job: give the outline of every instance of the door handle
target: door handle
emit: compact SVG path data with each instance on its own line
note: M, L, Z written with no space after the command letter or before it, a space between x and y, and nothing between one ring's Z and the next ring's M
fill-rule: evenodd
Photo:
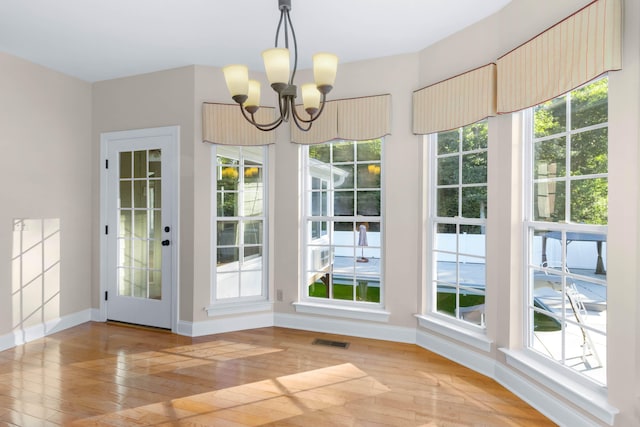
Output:
M168 246L170 245L170 241L168 240L164 240L161 242L162 246Z

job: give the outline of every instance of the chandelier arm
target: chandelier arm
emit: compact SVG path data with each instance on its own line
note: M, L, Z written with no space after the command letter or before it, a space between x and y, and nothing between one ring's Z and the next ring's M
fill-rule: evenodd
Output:
M250 113L250 117L240 103L239 105L241 112L245 119L251 124L260 130L265 131L269 131L274 129L282 123L283 119L282 115L271 123L261 124L256 121L253 113Z
M293 83L297 69L298 55L297 39L295 33L294 27L289 14L287 10L286 13L286 17L290 27L294 46L294 60L292 73L290 79L290 84L294 84ZM285 22L285 31L287 27Z
M293 98L291 98L291 108L293 111L293 121L299 129L303 132L308 132L310 128L311 130L311 125L313 125L313 120L302 120L298 115L298 113L296 113L296 107L294 104ZM301 123L306 123L310 124L306 128L301 125Z
M313 122L320 116L324 109L326 96L325 94L321 94L321 102L320 109L314 114L316 115L310 115L310 119L306 120L299 116L297 112L297 110L294 105L292 109L293 110L293 114L295 119L303 123L311 123Z

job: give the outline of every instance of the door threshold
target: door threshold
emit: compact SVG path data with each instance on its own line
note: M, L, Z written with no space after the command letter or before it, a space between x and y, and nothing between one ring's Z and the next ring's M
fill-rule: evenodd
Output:
M167 333L172 333L171 329L137 324L119 321L107 319L106 323L112 325L131 328L151 331Z

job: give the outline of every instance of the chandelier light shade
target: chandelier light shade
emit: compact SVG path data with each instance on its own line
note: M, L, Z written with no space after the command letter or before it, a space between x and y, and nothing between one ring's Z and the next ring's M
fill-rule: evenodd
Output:
M233 100L239 104L241 112L247 121L260 130L269 131L274 129L284 122L288 122L292 118L297 127L303 131L308 131L313 123L321 114L324 108L326 96L333 88L337 71L338 57L330 53L318 53L313 56L313 73L315 82L303 84L301 88L302 104L307 117L298 113L295 107L295 100L297 96L297 87L294 82L297 67L298 53L296 36L289 14L291 7L291 0L278 0L280 16L275 38L275 47L264 51L262 55L266 73L269 83L278 96L279 117L271 123L258 123L254 117L259 108L260 102L260 83L255 80L249 80L248 69L245 65L229 65L223 68L226 84ZM280 31L284 26L284 48L278 46ZM291 53L289 49L290 36L293 43L293 68L291 68Z

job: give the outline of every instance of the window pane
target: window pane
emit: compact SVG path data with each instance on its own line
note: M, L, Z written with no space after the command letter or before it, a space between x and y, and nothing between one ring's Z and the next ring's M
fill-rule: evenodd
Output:
M246 221L244 228L244 243L254 245L262 245L263 221Z
M604 78L594 82L576 90L571 93L571 111L572 129L578 129L606 122L608 121L608 79Z
M437 216L442 217L453 217L458 216L458 188L445 188L443 189L437 189Z
M228 273L218 272L216 278L216 299L237 298L240 294L240 274L237 272Z
M333 168L334 174L334 187L338 189L349 189L354 188L354 165L340 165Z
M243 188L244 202L243 207L244 209L243 216L262 216L263 214L264 199L263 194L263 184L259 181L260 177L255 179L257 180L249 183L245 177L245 182ZM262 170L257 168L249 168L251 169Z
M437 162L437 181L438 185L454 185L459 183L459 156L449 156L447 157L439 158Z
M381 214L380 207L380 191L357 191L357 214L365 216L378 216Z
M228 264L234 263L231 270L237 270L239 266L237 264L239 260L239 249L236 247L226 247L222 248L218 247L217 250L217 258L218 272L223 271L230 271L226 266ZM221 269L224 265L226 268Z
M357 182L358 188L380 188L380 179L381 169L380 164L369 163L371 164L361 164L357 166L358 173Z
M237 190L239 181L239 168L235 166L225 166L221 168L217 183L217 188L220 192L220 190Z
M534 220L539 221L556 222L565 221L565 205L566 183L563 181L543 181L534 183L534 189L533 212Z
M438 133L437 140L437 154L440 155L458 152L460 144L459 143L459 139L460 139L458 130L454 130L454 131Z
M466 218L487 218L487 188L484 186L480 187L462 187L462 216Z
M217 192L217 215L220 217L231 217L238 216L237 193L225 192Z
M330 163L330 146L326 144L318 144L316 145L312 145L308 147L309 153L309 158L318 160L324 163Z
M217 246L226 246L237 245L241 239L238 238L239 226L239 221L218 221L217 226Z
M466 154L462 156L462 184L481 183L487 183L487 152L486 152Z
M571 182L571 221L577 223L605 225L608 223L608 182L606 178L600 178L596 179L592 179L576 180Z
M333 144L333 163L348 162L354 162L354 146L353 142L339 142Z
M571 175L576 176L576 175L597 174L607 173L608 167L608 144L607 127L595 130L578 133L572 136L571 149Z
M133 181L133 202L135 208L147 208L147 181L145 180Z
M566 131L566 97L560 97L542 104L534 108L534 137L537 138L554 135Z
M468 151L482 149L486 149L488 146L488 123L487 120L464 127L463 132L462 151Z
M562 177L566 176L566 141L564 137L538 142L534 144L534 179Z
M362 161L381 160L381 148L382 144L380 139L375 140L367 141L362 141L357 143L357 160Z
M354 192L350 191L336 191L334 194L334 215L339 216L354 216Z

